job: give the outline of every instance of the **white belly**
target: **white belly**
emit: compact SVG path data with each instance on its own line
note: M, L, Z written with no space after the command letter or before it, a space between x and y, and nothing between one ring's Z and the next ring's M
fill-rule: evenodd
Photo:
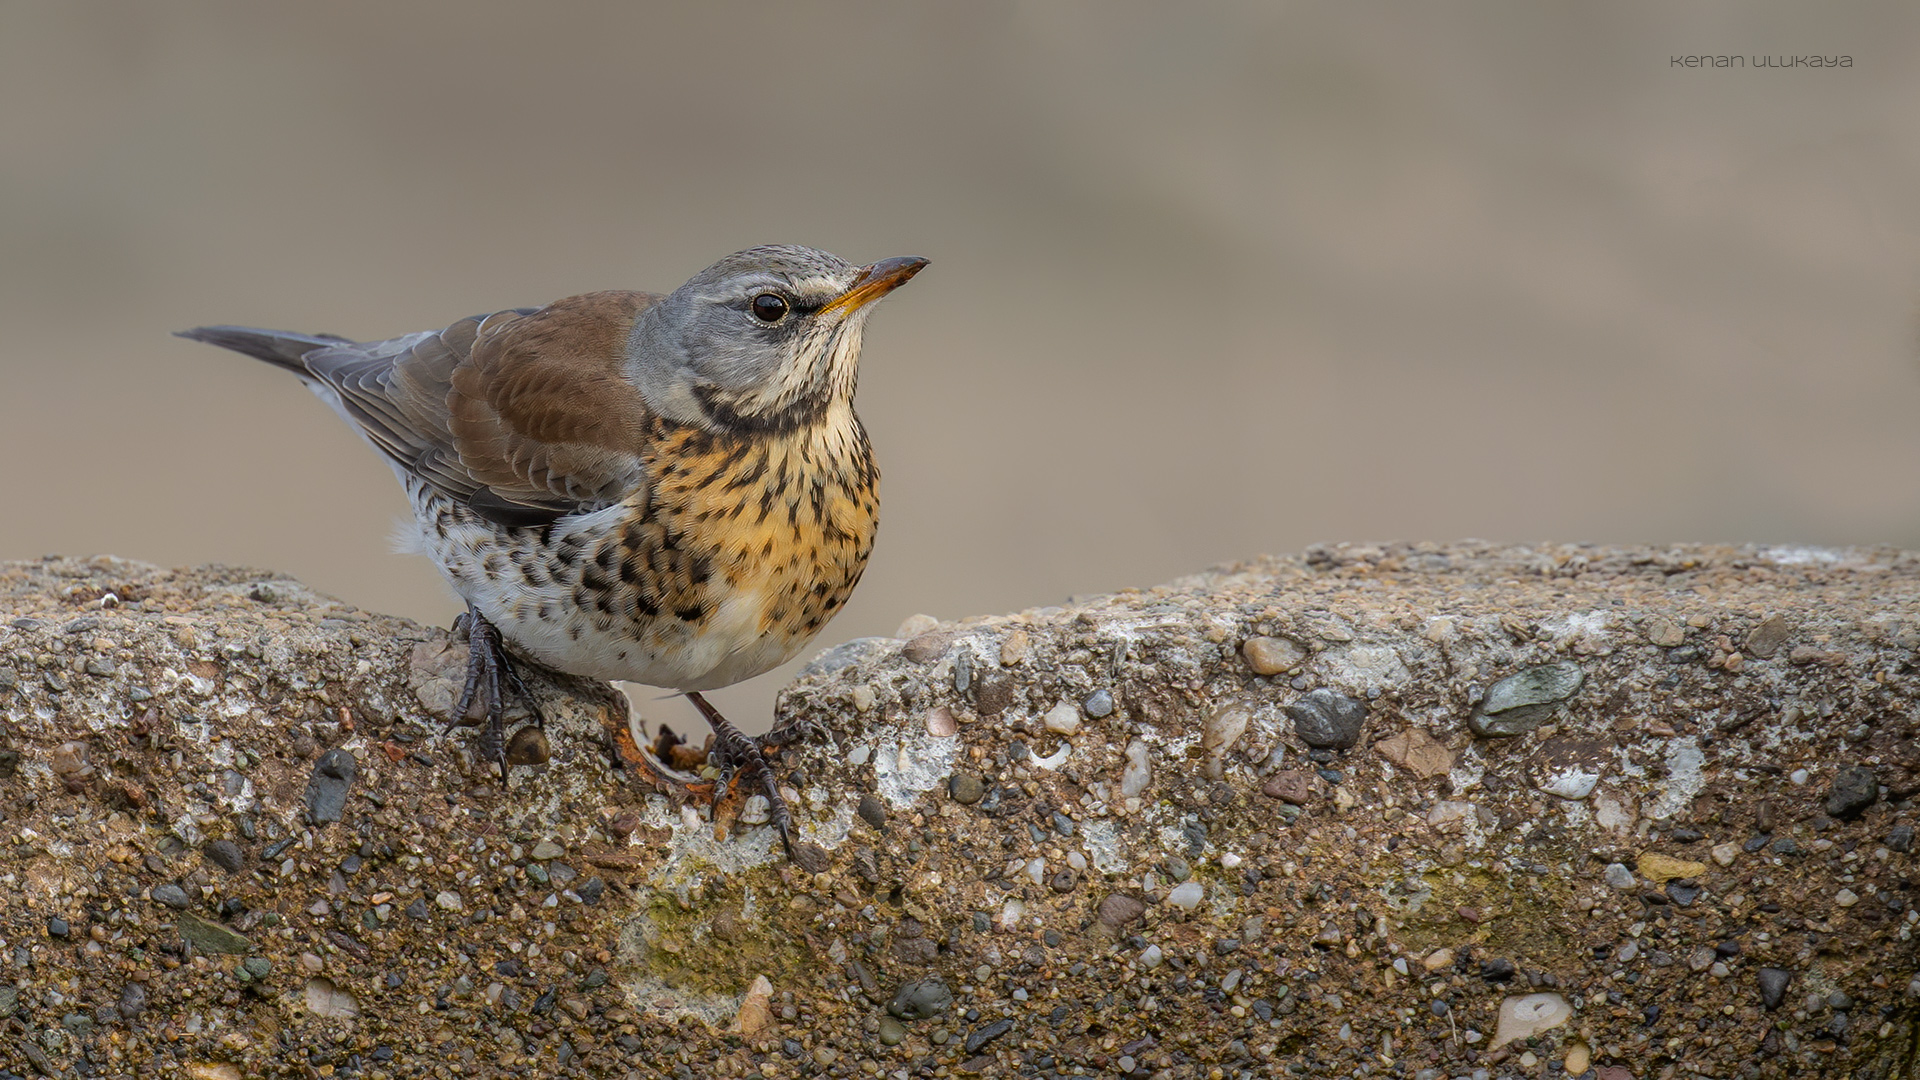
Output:
M712 690L764 673L791 658L806 642L787 635L760 632L765 599L752 590L741 590L726 598L698 627L667 614L640 622L583 607L576 600L582 564L567 568L550 559L550 546L569 536L581 538L587 551L623 523L629 508L618 506L557 521L542 548L538 529L513 530L495 525L414 481L408 484L418 523L418 549L432 558L456 593L494 624L516 649L557 671L606 680L622 680L681 690Z

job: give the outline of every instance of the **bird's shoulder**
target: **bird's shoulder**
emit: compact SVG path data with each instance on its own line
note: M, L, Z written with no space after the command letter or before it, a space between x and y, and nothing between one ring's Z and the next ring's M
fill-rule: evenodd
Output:
M364 398L365 427L398 428L386 441L402 445L395 458L427 483L501 524L530 524L620 501L646 482L643 452L653 416L640 392L623 374L626 342L639 315L661 297L637 291L602 291L564 298L539 308L509 309L459 320L439 331L337 350L341 361L319 365L347 376L355 368L374 378L327 378L354 396Z
M524 439L632 451L643 438L651 413L637 388L626 378L623 369L627 340L640 313L661 299L657 294L611 289L568 297L539 308L502 311L474 320L466 358L451 371L450 385L456 434L466 425L475 437L485 438L496 423Z

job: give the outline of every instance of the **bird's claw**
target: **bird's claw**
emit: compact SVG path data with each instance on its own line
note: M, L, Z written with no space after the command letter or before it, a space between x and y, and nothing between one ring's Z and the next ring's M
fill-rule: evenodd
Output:
M534 698L507 655L499 631L472 607L455 619L453 630L467 638L469 657L462 690L446 726L447 732L466 722L477 720L482 726L477 748L481 759L497 763L503 785L508 775L507 747L503 682L517 694L539 727L544 728L545 719Z
M791 814L763 750L762 741L745 735L713 707L696 691L686 695L714 731L715 741L709 758L724 771L731 770L729 780L718 786L717 791L730 789L732 776L747 776L768 799L770 821L778 830L783 847L791 858L793 851Z

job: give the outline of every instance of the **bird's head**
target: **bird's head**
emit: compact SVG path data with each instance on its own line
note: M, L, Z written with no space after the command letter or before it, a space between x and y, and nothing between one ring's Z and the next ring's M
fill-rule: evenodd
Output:
M858 267L828 253L800 246L774 245L746 249L721 259L641 314L627 345L627 371L652 408L669 419L710 428L778 429L798 426L822 415L831 403L849 401L854 391L863 327L872 304L915 275L928 260L907 256Z

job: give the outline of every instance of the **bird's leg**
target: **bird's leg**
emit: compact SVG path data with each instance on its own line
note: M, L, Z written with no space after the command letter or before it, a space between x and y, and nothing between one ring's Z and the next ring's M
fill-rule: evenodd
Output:
M471 605L455 622L455 632L464 630L468 640L469 658L462 692L449 720L448 729L475 718L483 724L478 747L481 757L498 765L503 783L507 780L508 766L506 754L504 683L520 696L538 724L544 728L544 717L506 652L499 630Z
M744 734L706 701L699 692L690 691L685 694L715 732L714 757L723 774L723 782L716 786L716 800L726 791L734 774L743 774L765 791L769 804L769 815L779 833L783 846L791 858L793 851L791 836L792 826L791 816L759 741Z

